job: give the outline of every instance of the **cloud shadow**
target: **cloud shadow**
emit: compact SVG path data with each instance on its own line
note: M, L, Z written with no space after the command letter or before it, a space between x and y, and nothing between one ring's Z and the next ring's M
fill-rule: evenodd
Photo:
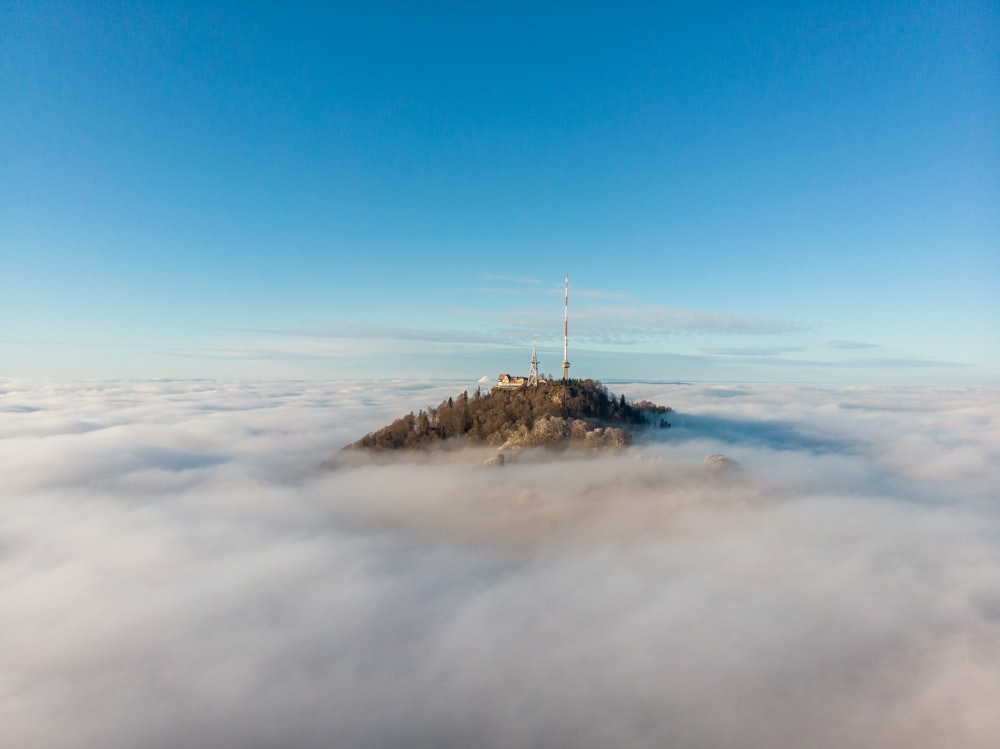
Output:
M668 415L671 428L667 430L651 429L649 433L655 441L682 442L694 440L710 439L733 445L751 445L775 450L805 452L816 455L833 454L852 454L858 451L860 442L783 420L757 419L701 414L690 414L675 412Z

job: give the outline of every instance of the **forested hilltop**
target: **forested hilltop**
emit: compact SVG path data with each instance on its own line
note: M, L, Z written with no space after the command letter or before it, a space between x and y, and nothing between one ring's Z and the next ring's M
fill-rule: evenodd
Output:
M449 441L505 447L525 447L575 442L596 446L628 444L631 430L645 424L661 427L668 426L663 416L671 409L645 401L630 404L624 396L616 396L597 380L573 380L566 382L551 380L541 382L538 386L482 393L479 389L470 396L467 391L425 411L412 412L381 429L368 434L347 448L377 451L405 449L425 449Z

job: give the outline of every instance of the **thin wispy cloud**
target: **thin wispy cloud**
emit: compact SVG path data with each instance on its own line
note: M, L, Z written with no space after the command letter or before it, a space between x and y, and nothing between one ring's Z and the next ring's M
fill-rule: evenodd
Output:
M702 310L683 309L654 306L637 307L617 305L574 307L571 317L574 339L578 343L615 343L623 345L678 335L716 334L735 335L774 335L803 330L803 326L797 323L755 316L745 316ZM315 327L276 328L243 328L231 330L274 336L407 340L446 342L466 341L509 343L523 338L524 333L513 327L499 333L497 328L484 328L473 330L466 328L424 328L390 325L353 320L342 320ZM542 333L561 334L560 316L551 310L537 306L504 310L502 315L495 310L470 308L438 310L443 313L461 317L498 320Z
M373 341L379 340L458 344L463 343L506 343L515 338L523 339L523 333L501 328L444 328L399 326L360 321L341 321L317 327L271 328L251 328L229 329L235 332L253 333L269 337L312 339L339 339ZM483 317L471 310L464 310L454 314L473 317Z
M966 362L949 360L915 357L873 357L871 358L854 358L839 363L844 366L866 367L880 369L931 368L962 369L971 368L975 366Z
M580 298L602 300L627 300L635 298L633 294L592 289L584 289L574 288L570 290L572 299ZM563 293L563 290L557 293Z
M477 286L472 289L475 293L480 295L503 296L508 297L529 298L537 294L537 291L529 288L521 287L497 286Z
M625 301L636 298L634 294L628 294L618 291L608 291L604 289L587 289L574 286L571 278L569 291L570 305L573 305L573 299L595 299L613 301ZM548 290L548 296L553 297L562 297L565 292L565 287L561 285L552 285Z
M785 381L886 382L968 381L978 370L967 362L915 356L880 348L831 349L805 324L773 318L653 306L578 303L570 312L570 345L573 362L599 378L702 379L699 372L716 371L716 379L780 379ZM437 377L493 376L498 371L526 372L533 340L537 343L543 373L557 371L562 341L561 315L543 306L519 306L502 311L472 308L428 308L434 319L451 324L428 327L383 324L364 321L331 321L313 326L231 329L232 336L156 348L157 359L220 362L236 377L239 361L260 363L259 376L351 377L368 372L394 372L393 363L406 356L410 375ZM746 345L699 345L699 338L711 343L746 340Z
M799 352L804 349L799 346L776 346L772 347L762 346L752 346L750 347L728 347L708 348L702 349L705 353L722 356L745 357L743 356L760 357L777 357L789 353Z
M881 348L877 344L847 340L833 340L828 342L828 345L833 348L847 350L855 350L872 349Z
M836 370L853 369L888 372L896 372L909 369L931 369L954 370L971 369L973 365L963 362L915 357L856 357L845 359L822 359L791 357L784 354L802 350L798 347L770 349L764 346L757 350L752 346L745 349L734 349L743 353L732 353L730 349L704 349L704 353L724 358L737 358L757 364L781 367L793 366L807 368Z
M635 306L609 305L596 308L586 308L573 314L578 325L588 330L601 328L628 331L637 336L665 335L712 334L743 335L772 335L803 331L807 327L797 322L759 316L742 315L706 310L675 308L657 305Z

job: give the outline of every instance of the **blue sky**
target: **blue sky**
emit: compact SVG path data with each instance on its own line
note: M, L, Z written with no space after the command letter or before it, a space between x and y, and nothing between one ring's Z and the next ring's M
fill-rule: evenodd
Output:
M571 274L571 373L608 379L941 383L1000 383L1000 12L994 2L621 5L581 4L360 4L6 3L0 16L0 375L125 377L470 378L526 369L534 334L544 372L560 369L563 274Z

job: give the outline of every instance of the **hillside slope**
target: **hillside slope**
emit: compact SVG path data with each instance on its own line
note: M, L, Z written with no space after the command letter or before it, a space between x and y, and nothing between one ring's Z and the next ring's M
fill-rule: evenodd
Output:
M524 447L576 442L594 446L627 444L633 430L649 423L665 427L663 415L671 409L647 402L629 403L624 396L616 396L598 381L588 380L547 381L537 387L492 391L484 394L479 389L471 396L466 392L441 403L438 407L407 414L382 429L369 433L347 448L377 451L408 449L425 449L444 444L485 444L498 447Z

